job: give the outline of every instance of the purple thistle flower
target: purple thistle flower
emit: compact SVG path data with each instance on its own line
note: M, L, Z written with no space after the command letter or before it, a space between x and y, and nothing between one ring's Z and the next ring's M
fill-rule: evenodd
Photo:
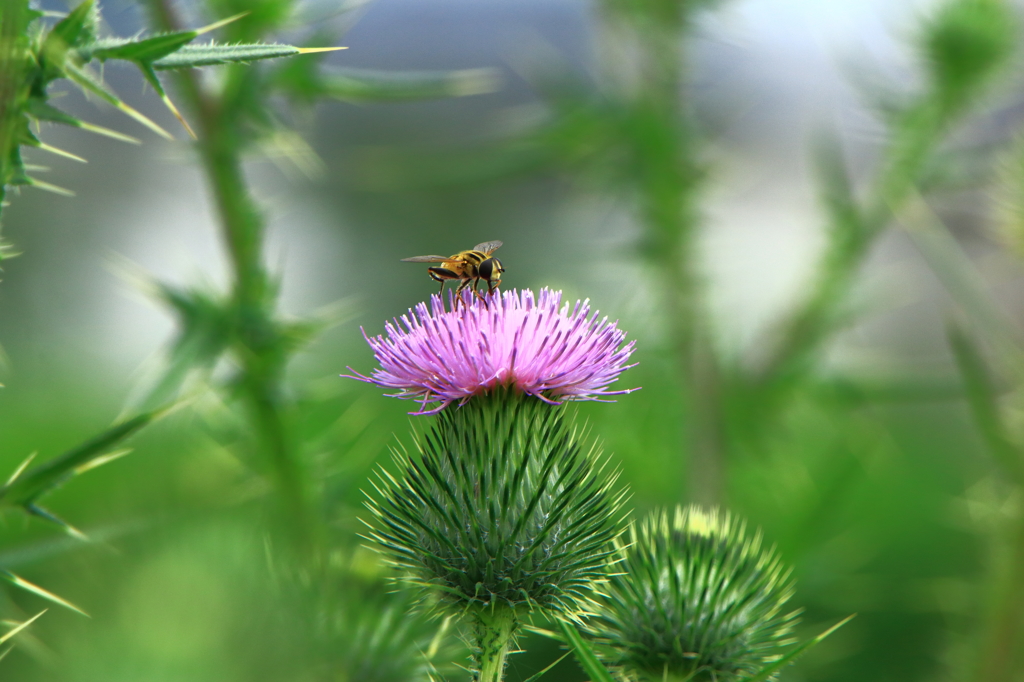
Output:
M456 306L450 296L447 309L440 295L431 296L429 312L425 302L385 327L386 336L366 337L380 365L369 378L356 372L345 376L399 391L390 396L421 401L420 410L410 414L434 414L454 402L464 403L471 397L501 387L511 387L553 405L560 400L599 400L601 396L625 394L637 389L613 391L606 390L624 370L636 364L626 365L636 342L623 343L626 333L590 311L589 301L578 301L570 312L569 303L560 306L562 293L542 289L537 299L531 291L508 291L486 298L486 303L469 296ZM428 411L430 402L440 403Z

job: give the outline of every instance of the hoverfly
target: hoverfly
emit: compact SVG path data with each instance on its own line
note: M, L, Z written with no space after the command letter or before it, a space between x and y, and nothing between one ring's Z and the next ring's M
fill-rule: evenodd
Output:
M461 280L455 292L456 299L460 301L460 295L472 282L474 294L479 298L483 298L477 288L480 281L486 282L488 286L488 294L492 293L500 284L501 274L505 271L499 260L490 255L502 245L502 241L489 241L477 245L471 250L462 251L447 257L435 255L420 256L402 259L403 262L431 263L441 263L439 267L428 267L428 273L431 278L441 284L442 295L447 280Z

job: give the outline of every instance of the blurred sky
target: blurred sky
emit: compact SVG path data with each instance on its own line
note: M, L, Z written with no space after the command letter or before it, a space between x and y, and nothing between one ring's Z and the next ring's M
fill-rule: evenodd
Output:
M362 323L400 312L433 290L424 273L396 262L399 257L463 249L478 241L500 238L511 284L567 286L571 295L591 296L604 311L627 318L645 305L636 299L658 283L635 284L639 269L630 259L631 229L626 205L541 184L425 198L416 192L367 199L345 186L360 183L376 151L404 147L434 149L492 139L530 119L539 105L537 96L512 65L522 62L524 51L554 50L575 70L592 73L597 67L593 5L573 0L377 0L364 6L341 42L351 49L331 56L329 64L396 70L495 67L506 75L503 89L493 94L435 102L382 106L322 105L314 121L297 122L325 163L326 174L310 184L261 161L250 168L260 198L269 209L273 258L283 271L286 308L299 313L351 294L376 308ZM841 129L852 159L868 158L880 139L874 121L859 104L849 74L862 69L913 87L913 65L902 48L918 15L932 2L871 0L750 0L727 2L702 22L693 60L697 104L714 129L711 182L705 204L707 272L727 343L740 347L799 294L821 242L822 225L808 162L807 141L829 125ZM179 143L162 143L129 121L69 95L64 105L90 120L145 138L140 148L64 130L49 129L43 139L91 159L86 167L61 159L32 157L54 168L46 180L77 191L79 197L67 199L27 190L5 216L6 235L26 253L6 266L0 301L8 325L0 339L11 353L44 361L68 340L93 363L128 373L167 339L172 323L114 272L146 271L162 281L224 283L223 260L202 178L176 125L131 71L109 66L105 76L127 99L176 132ZM135 4L110 0L104 14L117 33L131 34L141 26ZM344 26L350 19L331 19L333 5L319 2L305 16ZM537 268L535 253L565 253L565 268ZM900 262L900 244L886 246ZM906 268L889 268L905 279Z

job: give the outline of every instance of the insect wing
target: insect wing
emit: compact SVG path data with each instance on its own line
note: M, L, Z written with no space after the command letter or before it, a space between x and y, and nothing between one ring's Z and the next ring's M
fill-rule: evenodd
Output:
M434 255L427 255L423 256L419 256L401 259L402 262L429 263L439 263L451 260L451 258L449 257Z
M488 256L502 246L503 242L496 240L494 241L485 242L475 246L473 250L481 252Z

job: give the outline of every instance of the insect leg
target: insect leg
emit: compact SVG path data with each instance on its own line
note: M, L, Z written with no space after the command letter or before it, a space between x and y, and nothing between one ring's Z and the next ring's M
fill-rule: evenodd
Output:
M455 295L457 302L464 302L462 294L464 290L468 287L472 280L469 278L467 278L462 280L456 290Z
M440 283L441 287L440 288L439 295L443 296L444 287L447 280L455 279L459 279L459 275L453 271L449 269L437 267L432 267L427 269L430 278Z
M479 291L478 286L481 278L479 277L473 279L473 292L479 300L486 303L485 299Z

